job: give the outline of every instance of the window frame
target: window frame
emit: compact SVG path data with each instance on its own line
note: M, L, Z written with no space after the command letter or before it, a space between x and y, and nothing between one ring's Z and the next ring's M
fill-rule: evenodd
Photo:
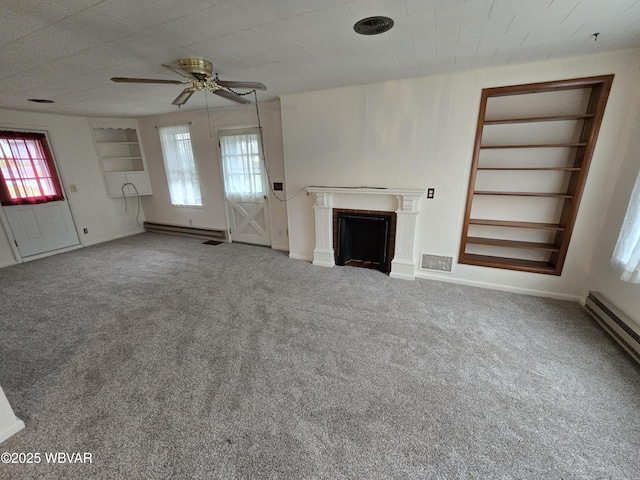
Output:
M204 199L202 193L201 183L194 151L193 150L193 145L191 127L191 122L184 123L157 126L161 148L164 168L169 192L170 203L174 207L202 208L204 205ZM192 171L186 171L182 169L178 171L180 179L184 181L185 177L193 175L195 178L195 187L197 187L197 194L194 199L200 203L180 203L188 200L187 195L182 195L181 198L174 198L172 187L173 182L177 180L175 176L176 169L169 165L167 158L168 153L165 148L165 141L163 135L163 129L169 129L183 127L187 131L179 133L180 134L188 133L188 140L190 148ZM174 137L179 134L174 134Z
M259 126L245 126L241 127L225 128L217 130L218 136L219 152L222 170L225 199L235 201L254 201L254 199L242 198L256 195L253 191L250 195L248 192L236 193L228 192L228 187L227 180L230 175L237 176L247 175L260 176L261 190L258 196L264 198L268 197L268 184L266 167L264 163L264 155L262 149L261 138L261 134ZM226 158L222 146L223 142L222 137L234 137L243 135L255 135L257 143L257 152L259 167L259 173L255 173L251 174L245 171L237 172L229 172Z
M10 141L23 141L28 152L28 158L18 158L22 161L28 161L32 172L36 177L26 177L16 165L11 169L13 174L17 174L8 180L0 168L0 205L5 206L32 205L65 200L62 185L46 133L22 131L0 130L0 139ZM25 195L13 198L7 181L17 181L21 183L22 189L26 191L24 180L36 181L40 195ZM25 143L30 140L36 141L36 147L42 156L34 158ZM4 149L0 145L0 159L17 161L14 149L9 145L11 158L4 155ZM50 188L54 193L46 195L42 182L43 178L50 181ZM41 161L40 170L43 166L47 171L39 174L35 161Z

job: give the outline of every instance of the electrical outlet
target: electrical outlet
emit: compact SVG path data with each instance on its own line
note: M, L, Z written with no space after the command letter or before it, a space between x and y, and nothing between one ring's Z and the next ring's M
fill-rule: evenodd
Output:
M427 191L427 197L428 199L432 199L434 198L435 190L434 188L428 188Z
M70 192L75 193L78 191L77 188L78 187L74 184L70 184L69 187Z
M193 225L192 219L189 219L188 222L190 226Z
M88 228L83 228L83 232L84 234L88 234Z
M273 185L273 190L276 191L283 191L283 183L281 182L274 182Z

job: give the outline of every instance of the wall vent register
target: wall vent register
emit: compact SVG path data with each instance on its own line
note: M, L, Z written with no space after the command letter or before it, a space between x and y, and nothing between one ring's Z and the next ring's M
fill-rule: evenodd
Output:
M613 75L484 89L482 93L459 257L458 263L554 275L561 274L612 82Z

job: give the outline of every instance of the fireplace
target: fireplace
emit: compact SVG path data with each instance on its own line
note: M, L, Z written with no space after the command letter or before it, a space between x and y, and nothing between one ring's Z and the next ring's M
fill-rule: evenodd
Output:
M395 212L345 209L333 209L335 264L341 266L345 265L375 269L389 274L393 257L395 242L396 215Z
M415 244L419 202L424 194L424 190L397 189L363 187L306 187L307 192L315 197L313 203L315 234L315 247L313 251L313 265L332 267L336 264L337 237L338 227L337 214L346 209L373 215L392 215L389 229L391 233L388 244L386 262L390 263L389 275L394 278L415 279L417 253ZM361 260L364 265L365 261L370 266L371 260Z

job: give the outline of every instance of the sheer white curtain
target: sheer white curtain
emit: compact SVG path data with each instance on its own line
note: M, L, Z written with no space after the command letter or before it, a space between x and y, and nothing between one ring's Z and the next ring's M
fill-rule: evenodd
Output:
M220 133L220 144L224 175L225 192L228 200L240 202L256 202L265 196L263 183L259 133L257 129L246 130Z
M162 146L165 167L172 205L197 206L202 206L202 198L191 145L189 125L162 126L158 128Z
M640 283L640 174L639 174L634 187L629 204L617 243L612 258L612 264L621 271L621 279L633 283Z

